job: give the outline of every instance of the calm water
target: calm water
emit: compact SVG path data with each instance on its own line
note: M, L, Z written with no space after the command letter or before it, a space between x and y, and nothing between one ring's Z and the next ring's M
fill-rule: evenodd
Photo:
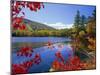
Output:
M68 38L56 37L13 37L12 40L12 42L48 42L49 40L54 43L57 42L72 41Z
M24 61L31 60L29 59L33 58L36 53L39 53L41 56L42 61L41 62L39 65L34 65L28 70L30 74L31 73L35 72L33 73L38 72L48 72L51 67L52 62L56 59L57 59L55 55L55 54L59 49L59 45L62 45L62 49L61 47L60 51L65 60L66 61L68 57L69 54L73 55L72 49L69 43L62 43L64 42L71 41L71 40L67 38L51 37L52 38L48 37L50 38L46 37L40 37L42 38L38 37L23 37L19 38L12 38L13 41L11 42L48 42L48 40L49 40L55 43L54 45L53 43L54 48L51 49L45 46L37 48L35 48L31 58L29 57L21 56L17 56L15 52L12 53L12 63L16 63L16 64L20 63Z

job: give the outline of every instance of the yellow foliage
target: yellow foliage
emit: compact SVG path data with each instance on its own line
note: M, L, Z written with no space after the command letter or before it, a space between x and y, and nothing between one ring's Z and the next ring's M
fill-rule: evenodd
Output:
M80 37L82 37L86 34L85 33L84 31L80 31L79 34Z
M88 33L93 33L93 32L96 27L96 22L93 20L90 21L90 23L89 21L86 27L87 34Z
M90 44L89 43L88 47L90 50L95 50L96 48L96 40L97 39L93 38L88 37L88 40Z

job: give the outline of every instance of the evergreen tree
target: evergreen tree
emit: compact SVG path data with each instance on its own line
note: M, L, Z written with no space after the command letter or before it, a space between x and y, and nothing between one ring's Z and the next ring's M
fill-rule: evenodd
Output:
M74 22L74 31L76 37L79 33L80 29L81 18L80 13L80 12L78 9L77 11Z
M81 16L80 18L80 12L81 11L77 10L77 15L76 13L74 24L75 28L79 28Z
M85 29L86 19L86 18L83 14L81 17L80 25L80 29L84 30Z

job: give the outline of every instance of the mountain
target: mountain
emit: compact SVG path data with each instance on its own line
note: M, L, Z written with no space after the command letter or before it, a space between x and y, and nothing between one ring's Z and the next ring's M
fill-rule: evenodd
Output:
M48 26L45 24L44 24L37 22L26 19L23 20L23 21L27 26L29 29L34 30L46 29L51 30L56 30L52 27Z

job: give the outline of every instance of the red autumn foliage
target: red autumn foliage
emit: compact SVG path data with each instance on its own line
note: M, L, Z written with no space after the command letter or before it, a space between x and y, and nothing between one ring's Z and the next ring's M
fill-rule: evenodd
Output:
M58 59L62 60L61 61L55 60L54 61L52 64L52 68L57 71L71 70L79 70L84 69L85 65L86 64L82 62L78 56L73 56L69 55L69 57L66 62L60 52L59 50L55 55L57 58Z
M61 54L59 50L58 52L55 53L55 56L63 62L64 62L64 59Z
M41 62L41 58L39 54L36 54L35 57L30 60L24 62L19 64L12 64L12 75L20 74L24 74L28 73L28 69L31 67L33 66L31 65L38 64Z
M44 9L44 6L42 2L34 2L20 1L12 1L12 6L11 4L12 10L11 8L12 12L12 27L15 29L25 30L26 29L26 25L23 25L21 24L23 20L23 17L25 16L25 12L21 11L23 12L20 11L24 8L27 8L31 10L31 11L35 11L36 12L41 9L42 6ZM23 16L19 17L18 16L19 13L22 13L23 15Z
M33 52L32 48L30 47L21 47L19 51L17 52L17 56L24 56L29 57L27 56L31 57Z
M21 30L25 30L26 28L25 24L23 24L19 26L20 31Z
M39 64L41 62L41 58L39 54L36 54L35 57L35 61L34 62L35 64Z
M55 46L54 47L53 43L49 40L46 45L47 47L48 48L52 50Z
M12 75L14 75L22 73L23 75L23 73L27 73L28 72L26 68L23 67L18 64L13 64L12 67Z
M25 12L21 12L21 11L23 8L27 8L31 10L31 11L35 11L36 12L41 9L42 6L44 9L44 6L42 2L31 2L17 1L12 1L12 7L11 5L12 9L11 8L12 12L12 28L16 29L17 31L17 29L21 30L25 30L26 29L26 25L22 23L25 16ZM41 58L39 54L36 54L34 58L33 58L29 61L24 62L20 64L13 64L12 67L12 74L14 75L22 73L27 73L29 68L34 64L39 64L41 62ZM17 56L26 56L27 58L27 56L31 57L32 55L33 50L32 49L31 47L24 47L20 48L21 49L17 52ZM19 13L22 13L23 15L19 17L18 16Z
M61 62L57 60L55 60L52 64L52 68L57 71L61 71L74 70L79 70L84 69L85 63L82 62L78 56L75 56L70 58L69 57L68 61L65 62L65 64L62 60Z
M52 62L52 67L53 69L58 70L61 66L59 61L58 60L54 60L53 64Z

